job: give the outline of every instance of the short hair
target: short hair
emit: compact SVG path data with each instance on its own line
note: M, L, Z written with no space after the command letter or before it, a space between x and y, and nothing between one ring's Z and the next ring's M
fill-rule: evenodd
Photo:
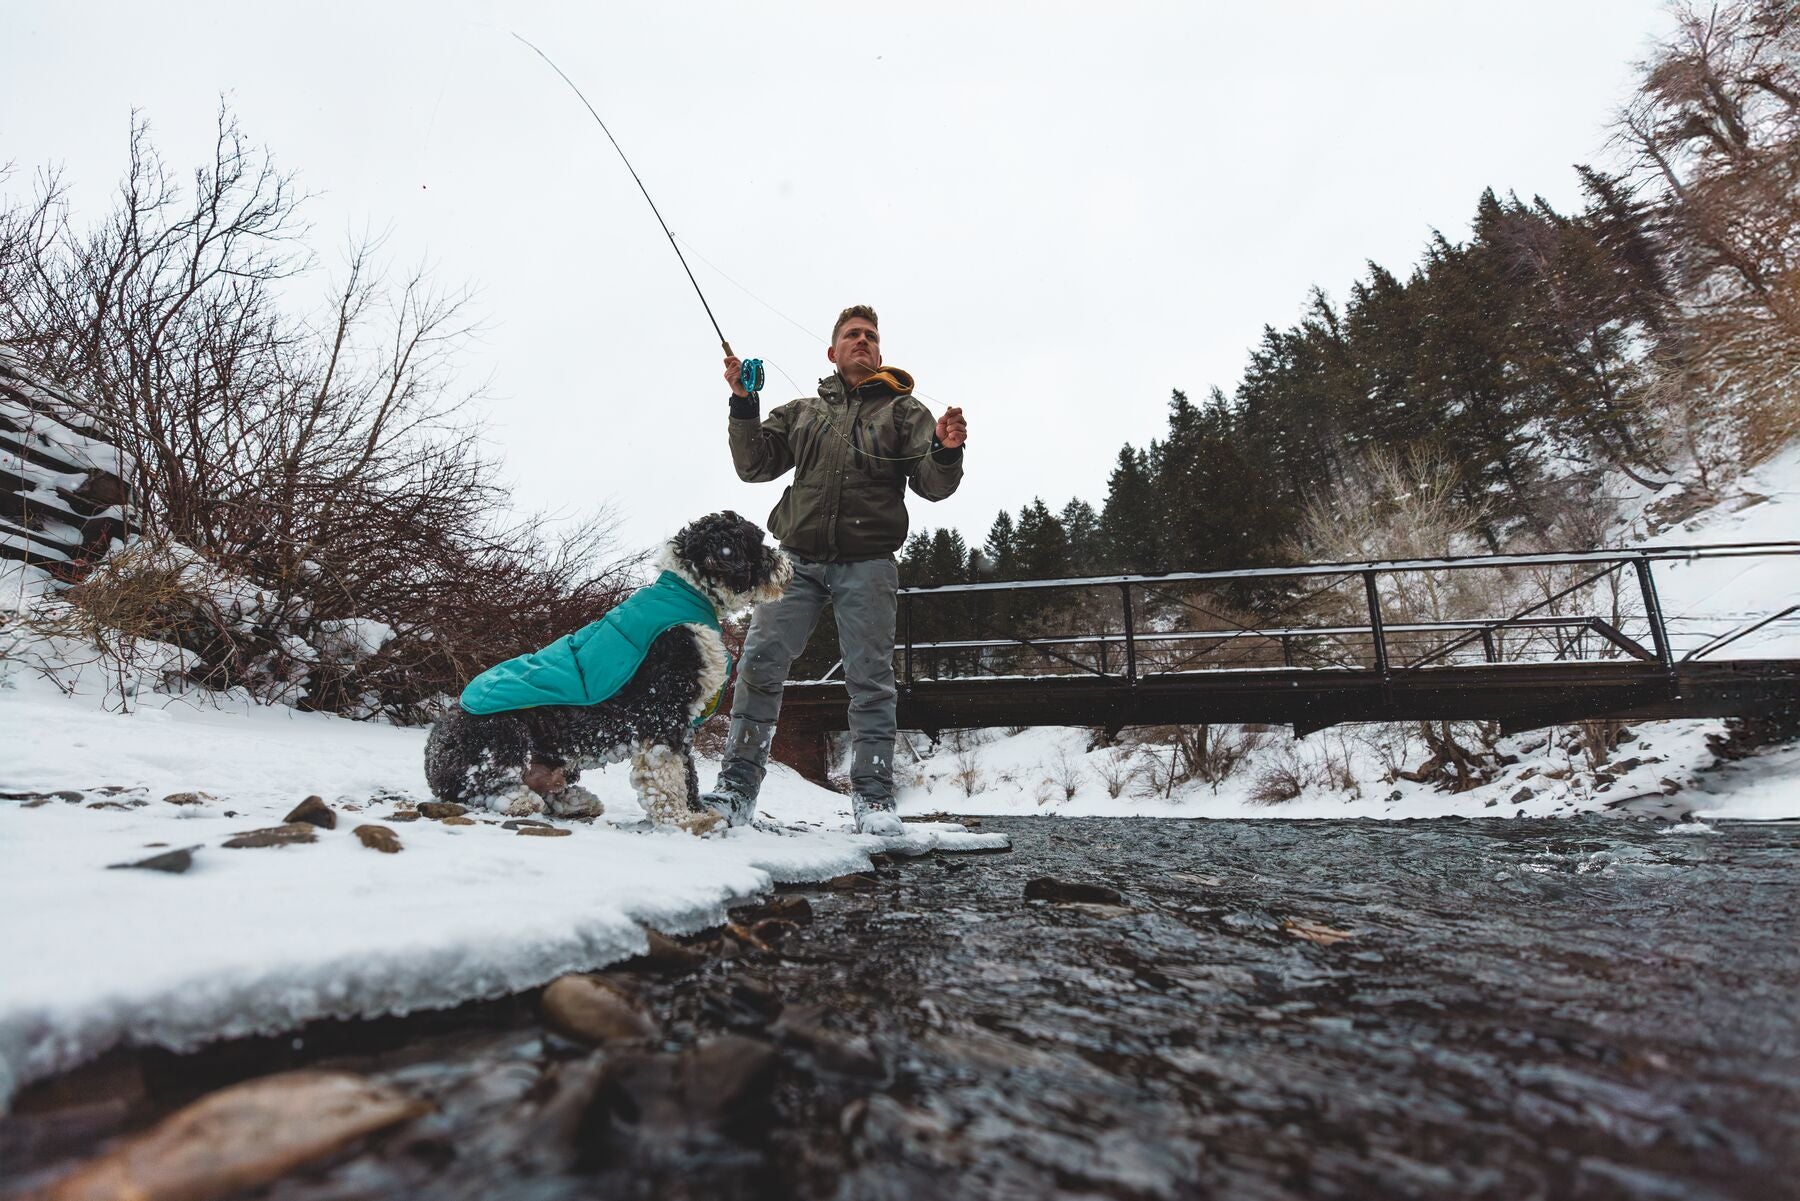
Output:
M871 306L858 304L843 309L839 315L833 328L830 341L834 344L837 337L843 326L852 319L859 318L865 319L879 330L879 321L875 311Z

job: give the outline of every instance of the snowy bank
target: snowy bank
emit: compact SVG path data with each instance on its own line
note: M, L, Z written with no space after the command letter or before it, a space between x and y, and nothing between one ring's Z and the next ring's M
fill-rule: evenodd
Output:
M869 853L889 848L881 839L846 833L847 801L778 766L765 789L764 815L818 828L800 835L737 830L715 838L616 829L642 819L622 768L583 777L608 806L605 818L560 837L523 837L499 824L389 823L401 805L428 798L420 771L424 732L257 705L213 709L167 698L122 715L62 694L40 679L16 676L0 693L0 726L9 732L0 799L0 938L8 968L0 977L0 1097L124 1042L188 1049L216 1038L279 1032L318 1018L396 1014L503 995L643 952L646 925L674 934L722 923L727 907L784 883L816 882L869 867ZM276 824L310 793L337 809L338 824L309 845L228 850L220 845L231 835ZM906 850L987 848L1003 839L913 825ZM189 846L200 848L184 874L107 868ZM404 846L399 854L365 848L351 830L361 823L389 824ZM164 799L200 793L186 804Z

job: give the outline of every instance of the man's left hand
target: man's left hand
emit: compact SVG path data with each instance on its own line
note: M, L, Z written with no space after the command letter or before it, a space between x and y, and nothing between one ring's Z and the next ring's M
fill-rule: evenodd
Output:
M961 409L957 407L949 407L937 421L935 431L939 443L946 449L954 449L962 447L967 439L967 424Z

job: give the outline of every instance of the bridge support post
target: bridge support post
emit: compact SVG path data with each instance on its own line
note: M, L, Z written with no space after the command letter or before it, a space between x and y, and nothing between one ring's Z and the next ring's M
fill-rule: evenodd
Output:
M1137 680L1134 634L1134 624L1130 583L1121 584L1123 603L1123 627L1125 638L1126 672L1129 683L1134 688Z
M1391 675L1375 571L1365 571L1362 573L1370 618L1374 655L1374 665L1385 686Z
M770 751L770 758L791 767L805 778L819 785L829 787L827 741L827 734L824 729L808 722L791 720L778 723Z
M912 663L913 641L911 634L913 599L909 594L903 598L902 611L903 671L902 684L909 689L913 681L913 670Z
M1651 565L1648 558L1641 557L1635 560L1634 565L1643 599L1654 651L1659 662L1673 683L1676 673L1671 647L1668 640L1665 622L1651 572Z

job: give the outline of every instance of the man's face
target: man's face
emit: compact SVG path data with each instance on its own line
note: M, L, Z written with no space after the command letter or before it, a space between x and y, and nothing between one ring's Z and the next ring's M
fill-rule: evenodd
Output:
M828 352L828 358L853 388L875 373L881 367L880 336L876 326L865 318L853 317L839 329Z

